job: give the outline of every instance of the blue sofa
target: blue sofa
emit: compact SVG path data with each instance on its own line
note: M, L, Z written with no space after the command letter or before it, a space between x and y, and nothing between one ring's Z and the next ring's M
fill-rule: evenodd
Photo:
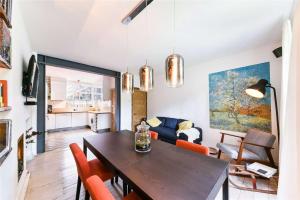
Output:
M162 123L157 127L151 127L150 125L150 130L158 133L158 139L172 144L176 144L176 140L179 139L188 140L188 136L183 133L180 133L178 138L176 133L178 129L178 124L184 121L188 121L184 119L169 118L167 117L157 117ZM198 127L194 127L194 123L193 126L193 127L197 129L199 132L199 138L195 140L194 139L194 143L201 144L202 140L202 129Z

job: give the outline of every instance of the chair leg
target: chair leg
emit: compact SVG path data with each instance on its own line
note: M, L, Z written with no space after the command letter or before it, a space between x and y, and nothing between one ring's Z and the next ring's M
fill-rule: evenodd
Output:
M111 181L111 185L114 185L114 177L113 177L109 180Z
M218 155L218 159L220 159L222 151L220 150L219 149Z
M276 168L276 166L271 152L270 149L265 149L270 162L271 166L275 168Z
M76 200L79 200L81 187L81 180L79 176L78 175L77 185L76 196Z
M128 192L128 186L123 179L123 195L124 197L127 196Z
M89 200L90 199L90 195L88 191L86 189L85 194L85 200Z

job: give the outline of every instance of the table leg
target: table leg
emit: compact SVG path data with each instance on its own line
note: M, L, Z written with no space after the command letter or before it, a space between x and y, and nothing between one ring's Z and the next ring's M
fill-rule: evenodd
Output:
M128 186L123 179L123 195L124 197L128 195Z
M229 200L229 188L228 177L227 177L224 182L223 185L223 200Z
M83 142L83 151L86 156L87 156L87 145L86 147L85 142Z

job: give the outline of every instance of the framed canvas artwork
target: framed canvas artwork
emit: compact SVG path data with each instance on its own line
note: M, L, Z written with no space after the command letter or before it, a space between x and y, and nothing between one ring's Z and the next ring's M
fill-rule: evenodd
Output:
M209 100L210 122L210 127L217 129L241 132L245 132L250 128L255 128L266 131L271 132L271 101L270 90L267 89L265 98L260 99L254 98L245 94L245 89L251 85L255 84L258 80L263 79L270 81L270 66L269 61L265 63L257 64L224 71L215 73L209 74Z

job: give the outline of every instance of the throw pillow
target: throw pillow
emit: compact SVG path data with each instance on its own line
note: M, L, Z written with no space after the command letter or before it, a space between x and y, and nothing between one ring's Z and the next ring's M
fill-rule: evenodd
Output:
M156 127L160 125L161 123L161 122L158 118L154 117L154 118L147 120L147 123L152 127Z
M193 123L190 121L184 121L180 123L179 122L178 128L179 126L178 131L187 130L191 128L192 128Z

